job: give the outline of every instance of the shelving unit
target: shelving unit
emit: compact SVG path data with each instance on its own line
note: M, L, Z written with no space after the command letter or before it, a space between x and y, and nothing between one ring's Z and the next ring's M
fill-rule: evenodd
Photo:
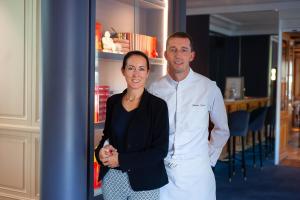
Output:
M152 37L156 38L156 47L157 57L150 57L150 75L148 79L148 84L157 79L166 73L166 63L163 57L164 47L167 34L167 30L168 4L167 0L96 0L96 22L101 23L101 32L103 36L105 31L115 31L118 33L127 33ZM95 86L104 85L109 87L110 95L122 92L126 87L126 83L121 72L121 68L124 55L125 54L109 52L96 51L95 72ZM104 126L104 120L99 123L94 123L94 134L98 134L101 133ZM131 41L133 49L140 48L140 43L135 41ZM94 196L98 196L102 194L101 189L94 189ZM149 55L156 55L151 53L149 51Z
M103 52L99 51L101 52L97 52L97 58L95 59L101 60L105 60L118 61L122 62L125 54L114 53L108 52ZM150 64L151 65L155 65L162 66L162 67L166 65L165 60L162 58L149 58Z

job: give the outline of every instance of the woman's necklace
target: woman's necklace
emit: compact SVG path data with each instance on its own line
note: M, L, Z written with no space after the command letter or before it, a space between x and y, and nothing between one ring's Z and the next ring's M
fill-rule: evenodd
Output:
M126 101L132 102L136 99L135 96L130 96L126 95L125 97Z

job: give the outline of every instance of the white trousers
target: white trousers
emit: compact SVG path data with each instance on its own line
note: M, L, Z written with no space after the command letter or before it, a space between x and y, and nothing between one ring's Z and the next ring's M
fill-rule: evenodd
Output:
M169 183L160 189L160 200L216 200L216 187L214 174L207 158L206 160L196 158L198 159L175 160L176 166L169 166L167 162L165 162L167 172L169 180Z

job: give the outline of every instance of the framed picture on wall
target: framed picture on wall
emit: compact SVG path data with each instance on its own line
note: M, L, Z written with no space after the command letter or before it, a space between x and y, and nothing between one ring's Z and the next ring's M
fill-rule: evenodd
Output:
M226 77L225 88L225 99L233 99L231 100L239 99L243 99L244 97L244 77Z

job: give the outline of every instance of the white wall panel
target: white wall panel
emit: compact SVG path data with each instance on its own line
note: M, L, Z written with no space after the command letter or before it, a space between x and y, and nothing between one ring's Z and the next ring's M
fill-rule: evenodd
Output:
M0 73L1 77L0 82L0 93L1 97L0 110L0 117L25 117L26 91L25 92L26 84L26 79L25 56L25 1L19 0L0 0L0 25L1 29L0 42Z
M4 130L0 129L0 182L0 192L4 192L8 194L21 196L26 197L30 196L30 167L31 157L30 138L30 134L24 133L18 131L8 130Z
M39 199L39 180L40 144L39 139L40 135L39 122L39 97L40 49L40 0L0 0L0 200L28 200Z

